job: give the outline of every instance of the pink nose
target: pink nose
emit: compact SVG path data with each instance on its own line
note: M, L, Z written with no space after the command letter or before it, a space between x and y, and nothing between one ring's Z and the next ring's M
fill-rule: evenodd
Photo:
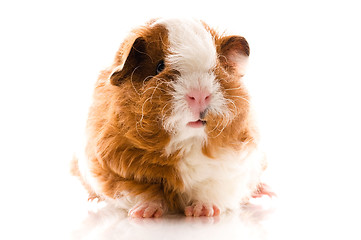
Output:
M200 118L200 114L206 110L209 104L211 99L211 95L208 91L202 90L190 90L186 96L186 99L189 107L194 116L198 118L199 116Z

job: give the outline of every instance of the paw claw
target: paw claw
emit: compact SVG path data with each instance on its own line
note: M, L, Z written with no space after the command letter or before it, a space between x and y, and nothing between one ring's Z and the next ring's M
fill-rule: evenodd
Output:
M158 218L162 216L164 212L164 208L162 204L158 202L146 202L137 205L130 210L128 214L128 216L135 218Z
M218 216L220 213L220 209L215 205L198 202L196 202L191 205L192 206L187 206L184 211L185 215L188 217L199 217L203 216L207 217Z

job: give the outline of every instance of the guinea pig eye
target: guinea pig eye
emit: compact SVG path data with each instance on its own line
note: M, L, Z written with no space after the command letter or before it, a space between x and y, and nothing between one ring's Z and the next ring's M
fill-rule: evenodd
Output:
M165 66L164 61L162 60L158 63L156 71L157 73L158 74L164 70Z

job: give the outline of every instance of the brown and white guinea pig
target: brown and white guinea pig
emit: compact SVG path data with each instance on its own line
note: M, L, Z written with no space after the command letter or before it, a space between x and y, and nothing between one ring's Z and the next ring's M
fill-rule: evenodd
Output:
M116 54L113 65L108 69L102 71L95 87L92 105L90 109L86 129L87 133L84 150L73 163L73 173L78 176L89 192L91 200L96 198L110 202L127 209L131 217L159 217L163 214L181 212L188 216L215 216L225 211L238 208L241 203L246 203L249 199L263 194L272 195L260 181L260 176L265 167L264 157L258 149L258 136L251 116L249 98L242 79L250 51L247 41L241 36L228 36L219 34L204 23L196 20L160 19L154 20L135 30L127 37Z

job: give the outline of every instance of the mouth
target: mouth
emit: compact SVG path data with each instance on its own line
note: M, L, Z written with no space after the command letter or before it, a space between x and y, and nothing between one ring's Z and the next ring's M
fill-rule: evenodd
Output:
M199 120L191 122L189 122L188 121L187 126L194 128L199 128L203 127L206 123L206 121L199 119Z

